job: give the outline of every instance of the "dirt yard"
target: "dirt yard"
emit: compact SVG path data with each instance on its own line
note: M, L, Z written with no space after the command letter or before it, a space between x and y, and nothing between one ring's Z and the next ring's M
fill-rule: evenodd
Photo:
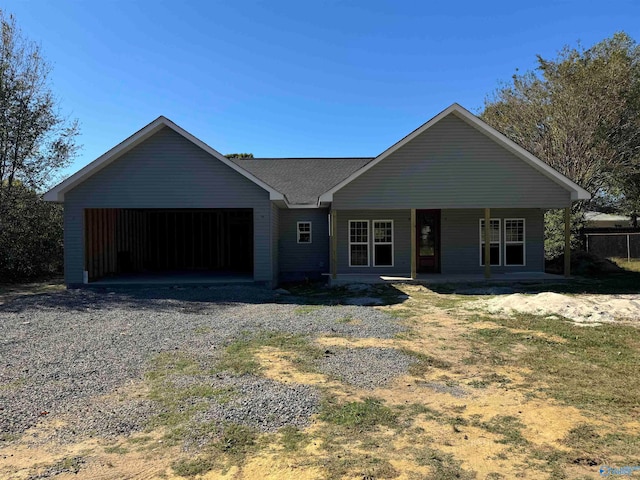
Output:
M640 467L640 337L639 296L562 295L555 293L497 295L488 297L437 293L421 286L397 285L392 287L330 291L311 288L248 302L184 297L164 299L117 297L111 305L98 297L75 297L73 308L63 306L67 292L39 292L30 303L14 295L0 306L0 321L12 325L1 349L5 359L0 366L0 420L5 420L4 434L0 429L0 478L7 479L299 479L432 479L598 479L607 468ZM27 374L14 371L33 327L35 339L51 335L49 318L57 318L63 331L55 342L111 332L98 343L113 342L113 349L99 350L104 357L120 351L128 366L138 361L141 367L122 371L116 354L111 361L119 373L104 390L75 384L68 390L84 389L86 396L51 396L53 408L37 412L35 420L22 410L19 425L12 428L10 406L15 399L34 401L28 387L58 382L64 388L64 371L59 368L38 383ZM87 357L86 375L109 375L108 368L88 353L104 347L88 343L69 355L69 363ZM380 298L386 305L371 307L340 306L362 296ZM101 419L110 424L117 416L120 427L102 430ZM44 369L56 361L32 359ZM244 420L259 411L253 423ZM250 329L268 332L256 336ZM282 402L291 408L280 412ZM123 421L129 415L139 420Z

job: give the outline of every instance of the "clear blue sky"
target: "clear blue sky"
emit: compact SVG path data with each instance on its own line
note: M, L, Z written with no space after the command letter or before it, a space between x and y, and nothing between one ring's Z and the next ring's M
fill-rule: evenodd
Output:
M542 0L534 2L494 1L281 1L103 0L8 0L0 8L13 14L26 37L40 43L53 68L51 83L65 113L80 120L82 151L67 174L77 170L162 114L221 152L251 152L260 157L299 156L375 156L455 101L478 113L486 96L515 72L534 69L536 54L553 58L565 44L589 46L622 30L640 41L640 2L636 0Z

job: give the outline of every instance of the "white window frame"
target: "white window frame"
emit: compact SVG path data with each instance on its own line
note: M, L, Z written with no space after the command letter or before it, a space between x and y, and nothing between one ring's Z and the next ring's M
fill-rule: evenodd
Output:
M356 268L365 268L370 267L370 255L371 257L370 249L370 238L371 234L370 221L361 219L362 220L349 220L348 225L348 247L349 267ZM351 257L351 245L366 245L367 249L367 265L353 265ZM351 242L351 229L352 224L357 222L366 223L367 227L367 238L366 242Z
M371 229L372 233L372 243L373 265L377 267L390 268L394 266L394 237L394 221L389 219L387 220L373 220ZM376 249L375 250L376 245L391 245L391 259L392 261L390 265L377 265L376 257L375 253ZM391 223L391 242L377 242L375 237L375 233L376 223Z
M490 241L490 244L498 244L499 249L498 260L498 264L489 264L492 266L502 266L502 227L502 223L500 218L490 218L490 224L493 220L498 222L498 241ZM482 256L484 248L482 237L484 230L483 226L484 218L479 218L479 265L483 267L485 266L482 262ZM490 263L490 257L488 262Z
M297 243L300 244L311 244L312 242L312 222L310 221L298 221L297 224ZM301 241L301 233L309 233L309 240L308 242L304 241ZM304 224L308 224L309 228L308 232L306 231L302 232L299 227Z
M526 218L505 218L503 231L504 231L503 237L504 241L504 266L509 267L517 267L526 266ZM523 229L523 234L522 241L507 241L507 235L506 222L508 221L522 221ZM523 264L507 264L507 257L506 259L507 252L506 245L522 245L523 251Z

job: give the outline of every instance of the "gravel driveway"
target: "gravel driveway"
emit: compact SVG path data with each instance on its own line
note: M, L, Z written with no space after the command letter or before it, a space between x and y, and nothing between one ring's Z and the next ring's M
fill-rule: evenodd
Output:
M308 308L304 298L275 294L272 290L244 286L232 287L155 288L124 291L73 290L56 293L20 297L0 307L0 439L8 439L34 425L43 417L62 419L70 426L58 432L59 440L71 440L77 434L105 436L127 434L141 429L158 409L158 405L146 398L109 400L114 394L143 379L151 359L163 352L178 351L196 355L219 356L232 340L252 332L283 332L313 337L321 335L390 338L402 329L391 316L370 307L338 305ZM222 386L232 384L242 395L225 409L213 404L208 416L243 422L268 432L287 424L302 425L317 409L320 395L311 386L285 385L252 375L234 378L222 374L217 380ZM343 352L332 357L323 370L334 372L353 370L358 372L359 379L351 379L350 383L373 387L404 371L409 362L400 352L360 349L357 354ZM359 322L344 322L344 318L357 318ZM366 368L376 358L376 369ZM105 400L96 406L95 399L102 396Z

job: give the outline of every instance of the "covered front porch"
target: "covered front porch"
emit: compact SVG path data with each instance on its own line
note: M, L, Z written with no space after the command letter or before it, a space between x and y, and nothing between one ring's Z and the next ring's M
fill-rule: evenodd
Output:
M359 282L374 283L389 281L408 281L450 283L473 282L490 280L500 282L557 280L557 276L544 274L544 208L445 208L439 209L416 209L332 210L330 223L331 249L330 275L332 284ZM565 207L565 277L570 277L570 207Z

